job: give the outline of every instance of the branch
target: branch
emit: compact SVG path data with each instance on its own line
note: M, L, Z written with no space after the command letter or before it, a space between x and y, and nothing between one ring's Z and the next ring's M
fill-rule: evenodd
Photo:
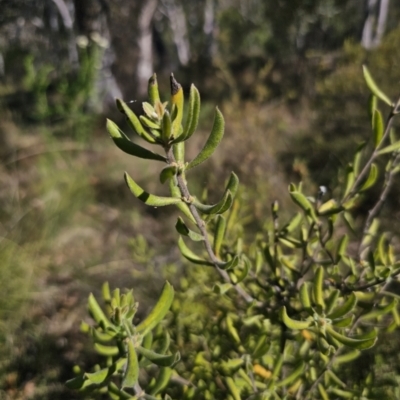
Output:
M196 222L198 228L203 237L204 241L205 248L210 259L217 271L226 283L232 283L228 273L224 270L218 266L222 263L216 256L213 251L212 246L208 237L208 234L205 223L200 216L198 210L193 204L189 204L189 208ZM185 199L189 199L193 196L191 196L184 178L182 174L178 174L177 177L178 186L182 195ZM238 294L248 303L254 302L261 307L262 303L263 302L259 302L251 296L238 284L233 286ZM177 162L175 158L171 147L165 148L167 160L169 164Z

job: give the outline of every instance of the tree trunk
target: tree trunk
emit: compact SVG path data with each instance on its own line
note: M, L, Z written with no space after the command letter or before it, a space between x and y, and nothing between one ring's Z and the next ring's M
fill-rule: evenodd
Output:
M170 22L170 26L172 31L173 36L173 40L177 49L178 58L181 65L186 66L189 62L191 53L190 48L190 44L187 36L186 17L183 8L181 4L177 4L175 0L170 0L168 1L163 1L166 10L166 14Z
M379 46L383 37L386 27L387 18L388 14L390 0L382 0L380 1L379 14L378 21L376 31L376 35L374 39L374 47Z
M380 0L379 5L377 0L368 0L368 3L366 13L366 17L363 29L361 44L365 49L369 50L376 47L380 44L384 34L386 28L386 24L389 10L390 0Z
M148 80L153 73L153 44L152 25L152 20L158 4L158 0L147 0L144 5L141 11L138 22L139 32L137 41L139 49L139 56L137 68L138 94L141 96L145 95L147 91Z
M107 6L102 0L74 0L76 12L76 18L79 31L82 34L101 44L107 44L102 52L100 63L100 69L95 83L96 87L95 91L100 96L102 103L97 111L102 111L104 107L113 104L116 97L122 97L122 93L114 76L111 68L114 62L115 57L113 49L111 45L111 40L107 18Z

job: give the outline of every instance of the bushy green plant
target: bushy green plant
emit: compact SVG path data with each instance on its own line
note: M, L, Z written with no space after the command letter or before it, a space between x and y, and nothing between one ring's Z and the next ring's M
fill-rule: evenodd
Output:
M165 163L160 173L160 182L169 184L170 196L160 196L148 193L126 172L125 181L135 197L152 207L176 205L182 213L176 223L180 253L197 268L180 279L182 294L175 295L170 283L165 283L159 300L146 318L136 321L138 307L132 291L123 293L118 289L111 293L107 284L103 286L104 311L92 294L89 298L89 311L94 320L94 325L83 324L82 328L94 338L96 352L104 357L104 363L87 372L76 371L79 375L68 382L68 387L108 394L111 399L249 399L376 398L383 395L372 374L354 378L346 376L346 366L376 344L379 333L393 330L400 325L397 305L399 296L390 289L400 272L400 265L395 249L395 238L379 229L378 215L388 196L395 174L399 171L400 145L392 130L393 120L400 110L400 100L394 103L380 90L364 66L364 76L371 93L369 108L373 138L357 148L352 161L343 172L339 185L332 194L323 187L315 195L306 195L302 183L289 185L289 195L297 209L293 217L282 222L278 202L271 205L271 220L266 230L258 233L252 242L247 243L239 211L240 201L235 200L239 182L237 175L231 172L220 201L209 206L190 193L187 180L190 172L213 154L224 134L224 119L217 107L210 136L197 156L189 162L185 161L185 143L196 131L200 108L200 95L192 84L185 123L183 89L171 74L171 104L161 103L155 74L149 81L149 102L143 103L144 114L138 118L123 100L117 100L117 107L127 118L129 124L142 139L164 150L164 155L151 151L131 141L114 122L107 120L107 129L115 144L123 151L133 156ZM368 196L368 190L377 183L380 174L384 175L379 197L362 222L353 219L352 210ZM385 104L389 111L385 121L377 102ZM195 298L203 297L203 303L196 305ZM217 272L219 279L214 279L212 272ZM206 268L211 274L201 274Z

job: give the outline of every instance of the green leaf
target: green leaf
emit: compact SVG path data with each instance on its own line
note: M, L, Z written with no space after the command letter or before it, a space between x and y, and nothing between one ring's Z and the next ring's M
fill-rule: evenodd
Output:
M119 350L117 346L106 346L99 343L95 343L94 346L95 351L99 354L105 356L109 357L118 355L119 354Z
M225 189L224 194L221 200L217 204L211 205L207 205L200 203L196 198L193 204L202 212L209 215L212 214L221 214L225 212L232 206L234 198L237 192L239 184L239 180L237 176L233 171L231 174Z
M292 383L293 382L302 375L305 369L305 363L303 362L301 362L297 368L290 374L285 378L280 381L276 384L277 387L286 386Z
M159 134L160 124L155 122L149 118L145 116L141 115L140 117L139 115L139 119L144 126L150 129L153 134L157 131L157 135L155 136L159 136Z
M326 325L326 333L330 335L336 340L341 343L349 347L351 347L360 350L367 349L371 347L375 344L376 340L376 332L374 338L367 338L361 339L354 337L347 337L335 331L330 325Z
M200 110L200 95L196 87L192 83L190 90L188 114L184 129L182 134L178 138L173 141L173 143L177 143L182 141L187 140L192 136L195 131L197 127L199 118Z
M181 217L178 217L177 223L176 223L175 227L176 229L181 235L190 237L193 241L202 241L205 239L202 235L195 232L189 229L186 225Z
M172 366L179 362L181 357L179 352L170 355L160 354L157 353L151 350L146 349L140 346L137 348L137 352L153 363L159 366Z
M103 311L99 305L92 292L89 296L88 301L88 305L89 311L93 318L101 327L106 328L111 326L112 324L111 323L105 315Z
M304 210L306 214L312 218L314 222L317 222L318 220L315 213L313 206L309 200L300 192L296 190L295 189L294 185L290 185L289 188L289 193L294 203Z
M117 107L121 112L125 114L128 120L129 124L134 131L145 140L152 144L156 143L156 142L155 138L146 131L143 127L140 121L137 117L135 113L131 110L125 102L120 99L116 100Z
M381 91L373 79L369 72L368 68L364 65L363 66L363 71L364 77L368 87L373 94L384 102L390 106L392 106L392 103L388 96Z
M153 105L147 102L143 102L142 105L143 110L147 116L148 118L157 120L158 118L158 116L155 110Z
M228 290L232 288L234 286L230 283L218 283L213 286L213 292L217 294L221 295L225 294Z
M240 391L238 387L236 385L234 381L231 377L225 377L225 382L231 395L233 399L234 400L241 400Z
M84 375L90 382L94 384L99 385L105 382L108 378L112 376L116 370L116 364L112 364L109 368L102 369L93 373L85 373Z
M168 111L169 110L165 110L162 121L162 139L166 142L168 142L171 137L172 133L172 126L171 117Z
M124 173L125 180L128 186L131 191L136 197L147 205L156 207L177 204L182 202L181 198L169 197L163 197L150 194L146 192L129 176L127 172Z
M219 144L224 134L224 127L225 125L223 116L217 107L216 109L214 122L212 130L210 135L208 139L203 148L197 156L187 165L186 170L193 168L205 161L212 155Z
M164 285L162 292L159 299L154 307L146 319L139 324L136 328L137 332L144 336L163 320L163 319L169 310L171 305L174 298L174 290L171 284L167 281Z
M360 191L362 191L366 190L372 186L374 185L377 180L378 176L378 169L375 163L374 162L371 166L368 177L365 182L360 189Z
M356 307L357 303L357 298L354 293L351 293L347 299L342 305L335 308L332 312L327 315L327 318L331 319L335 319L343 317L350 312Z
M136 384L138 380L139 376L139 367L137 355L135 347L131 339L129 339L127 345L127 366L123 378L122 384L122 388L133 388Z
M355 175L353 166L350 164L351 165L347 165L345 172L346 172L346 185L344 195L343 197L346 198L348 194L352 191L354 182L355 182Z
M348 235L346 234L344 235L343 235L339 242L337 247L335 263L338 264L342 257L346 255L347 246L349 241Z
M290 219L288 223L285 224L281 230L281 234L284 234L293 232L300 224L303 218L303 215L300 213L296 213L295 216Z
M155 396L155 395L159 394L162 390L166 388L169 382L172 375L172 369L168 367L164 367L162 368L161 368L159 373L156 379L155 384L152 388L151 391L151 395ZM164 400L167 400L166 396Z
M289 329L296 330L303 330L309 328L311 325L311 321L298 321L291 318L287 315L286 308L284 305L280 310L280 316L282 321Z
M160 102L160 98L159 94L157 78L156 74L154 73L151 77L148 82L148 96L153 107L156 103Z
M378 152L376 153L380 155L388 153L397 152L400 150L400 141L398 141L378 151Z
M183 256L190 261L195 264L210 266L214 266L214 264L199 257L188 248L182 238L181 236L178 241L178 246Z
M248 275L251 268L251 263L247 256L245 254L241 254L240 257L240 261L242 261L243 268L242 269L239 273L236 273L237 281L236 279L236 284L241 283Z
M239 256L235 255L232 259L226 262L219 263L218 266L220 268L224 270L228 270L234 268L238 265L239 261Z
M116 146L126 153L135 156L139 158L146 159L154 160L166 162L166 158L163 156L146 149L132 142L120 129L113 121L107 119L107 124L106 126L109 133Z
M216 256L219 257L220 255L220 249L225 235L226 227L226 219L221 215L217 215L216 219L214 237L213 250Z
M308 283L304 281L300 288L300 300L303 307L307 312L311 314L312 312L311 302L310 299L309 294Z
M200 211L205 214L210 215L221 214L229 209L233 202L233 199L230 191L227 191L219 202L213 205L206 205L200 202L196 199L194 200L193 205Z
M324 270L322 266L318 266L316 270L314 279L313 284L313 292L315 303L315 304L319 306L323 309L325 309L325 304L323 296L323 288Z
M176 165L168 165L161 170L159 180L160 178L160 182L163 184L176 175L178 169Z
M375 108L373 115L373 140L375 148L377 148L381 141L383 136L384 130L384 125L382 115L380 111L376 109Z

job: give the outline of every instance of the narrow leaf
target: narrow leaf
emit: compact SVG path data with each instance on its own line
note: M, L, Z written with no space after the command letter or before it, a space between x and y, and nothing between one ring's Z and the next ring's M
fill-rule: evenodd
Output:
M166 162L166 158L163 156L146 149L132 142L119 128L113 121L107 119L107 124L106 126L109 133L116 146L126 153L143 159L148 159Z
M350 312L356 307L357 303L357 298L354 293L351 293L346 301L340 306L334 309L331 313L327 315L327 318L331 319L335 319L343 317Z
M153 363L160 366L171 366L179 362L180 358L180 353L178 352L174 354L168 355L163 354L159 354L151 350L146 349L140 346L136 349L138 353L146 358Z
M163 184L176 175L177 171L178 170L176 165L168 165L161 170L159 180L160 178L160 182Z
M132 341L132 340L128 339L127 348L127 366L124 375L122 383L122 388L133 388L136 384L138 380L139 374L139 367L137 355L136 350Z
M376 164L373 163L371 166L368 177L364 184L363 185L360 189L360 191L362 191L366 190L372 186L374 185L377 180L378 176L378 169L376 165Z
M187 236L194 241L202 241L205 239L202 235L195 232L189 229L186 225L181 217L178 217L177 223L176 223L175 227L178 232L179 233L184 236Z
M125 180L129 188L134 195L143 202L148 205L156 207L177 204L183 201L180 198L170 197L163 197L150 194L145 191L129 176L127 172L124 173Z
M376 148L377 148L381 141L383 136L384 130L384 125L382 115L380 111L376 109L375 108L373 115L373 140L375 147Z
M399 151L400 149L400 141L398 141L378 151L377 154L381 155L382 154L390 153Z
M224 237L226 229L226 219L221 215L217 215L216 219L214 237L213 250L216 256L219 257L220 255L220 251L221 247Z
M295 330L301 330L309 328L311 324L311 321L298 321L291 318L287 315L286 308L287 307L283 306L280 311L280 314L282 322L290 329Z
M172 369L168 367L162 367L156 379L156 381L154 386L151 390L151 395L154 396L158 394L164 389L165 389L170 381L170 379L172 375ZM167 400L167 396L165 396L164 399ZM148 398L150 397L145 397Z
M169 310L173 300L174 296L174 290L171 284L167 281L164 285L162 292L159 299L147 318L143 321L136 327L136 331L141 334L145 335L161 322Z
M190 261L195 264L210 266L214 266L214 264L199 257L188 248L182 238L180 237L178 242L178 246L183 256Z
M387 95L381 91L373 79L368 69L364 64L363 67L363 71L364 77L368 87L373 94L384 102L390 106L392 106L392 102L391 101Z
M190 90L189 105L188 110L188 114L184 129L182 134L178 138L174 140L174 143L189 139L195 131L197 127L199 118L200 110L200 95L196 87L192 83Z
M160 98L159 94L157 78L156 74L154 73L151 77L148 82L148 94L150 101L153 106L155 106L155 104L160 102Z
M125 114L131 127L137 134L150 143L156 143L155 138L150 135L143 127L140 121L137 117L136 115L129 107L125 102L120 99L116 99L117 107L121 112Z
M212 130L210 135L208 139L203 148L197 156L187 165L186 170L193 168L205 161L212 155L219 144L224 134L224 127L225 125L223 116L221 112L216 107L214 122Z

